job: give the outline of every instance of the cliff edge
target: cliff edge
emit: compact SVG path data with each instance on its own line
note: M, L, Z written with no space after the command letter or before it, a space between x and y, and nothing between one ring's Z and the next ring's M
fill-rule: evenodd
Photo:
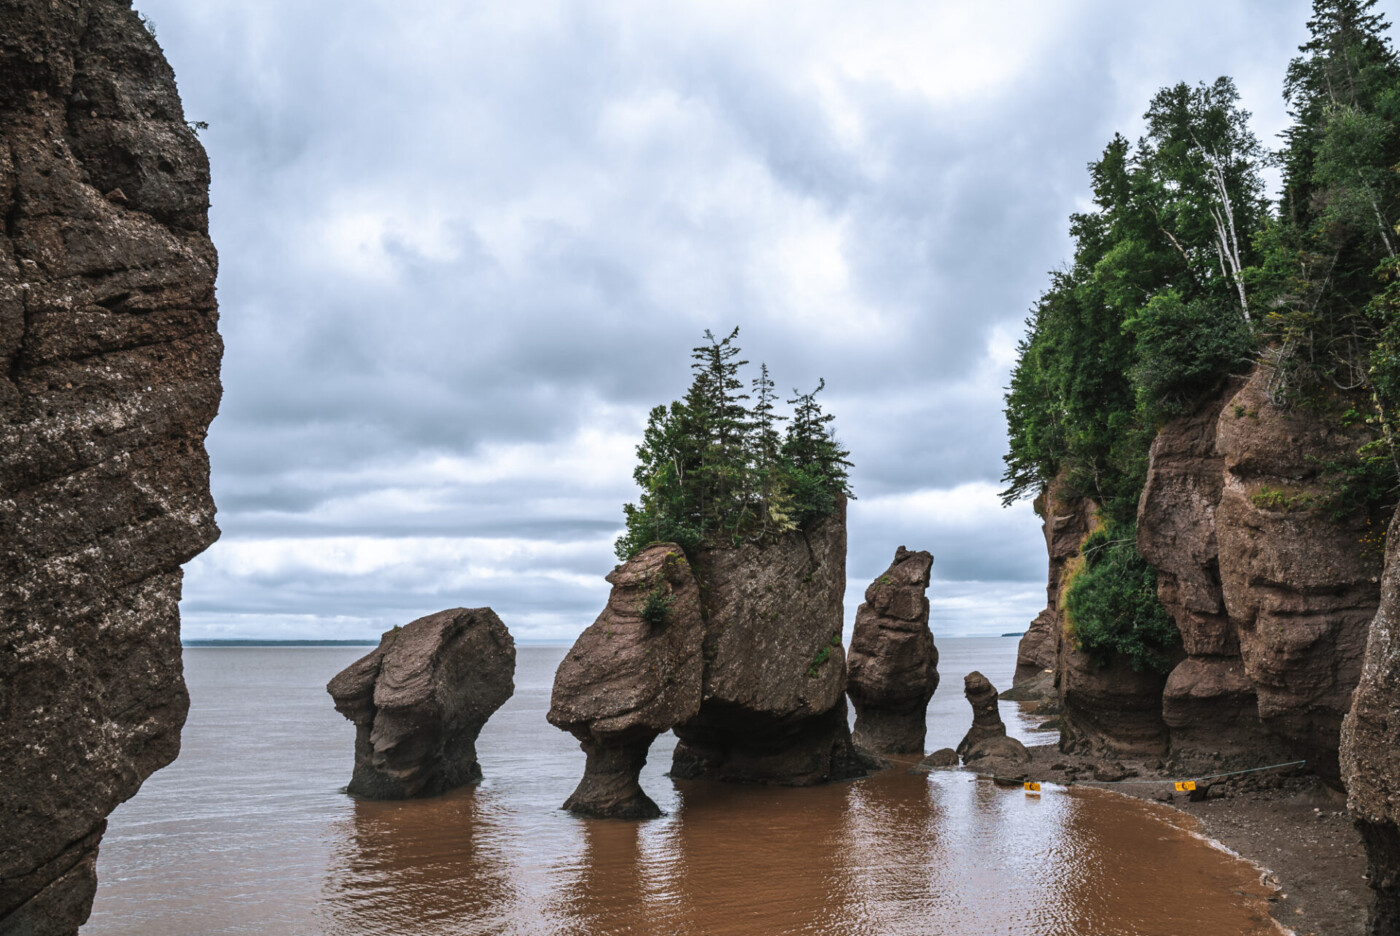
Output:
M179 629L180 567L217 538L204 437L220 399L214 248L207 234L209 168L205 152L184 119L171 70L137 14L126 3L86 0L49 3L0 0L0 375L0 749L0 931L36 934L74 933L88 916L94 891L97 850L108 813L135 793L146 777L175 758L188 703L182 675Z

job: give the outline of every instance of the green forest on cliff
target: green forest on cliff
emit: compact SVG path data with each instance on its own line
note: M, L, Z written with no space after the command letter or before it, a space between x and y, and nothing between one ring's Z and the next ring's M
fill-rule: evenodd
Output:
M1327 466L1331 496L1318 510L1384 513L1397 502L1400 375L1400 67L1375 0L1314 0L1309 39L1286 68L1283 89L1292 122L1276 152L1255 138L1232 79L1162 88L1147 106L1145 134L1135 144L1118 134L1089 167L1095 209L1069 218L1076 250L1033 307L1005 401L1010 438L1004 502L1038 494L1056 478L1065 491L1097 502L1106 528L1083 546L1085 562L1066 595L1070 632L1081 647L1104 662L1121 652L1136 668L1162 668L1179 636L1156 598L1155 573L1136 552L1135 523L1152 439L1165 420L1191 412L1227 380L1260 365L1270 368L1269 396L1278 406L1311 408L1344 426L1364 419L1376 437L1348 464ZM1261 171L1278 166L1283 186L1276 201L1267 197Z
M824 412L816 396L825 387L823 380L810 392L793 391L790 416L777 413L779 397L765 363L746 391L738 371L749 362L740 359L736 328L722 340L705 331L706 342L692 349L692 383L683 399L651 410L633 477L643 490L638 504L624 505L626 529L615 545L616 555L625 561L653 541L675 542L687 551L706 545L733 545L796 529L836 510L843 496L851 496L847 471L851 465L831 426L834 416Z

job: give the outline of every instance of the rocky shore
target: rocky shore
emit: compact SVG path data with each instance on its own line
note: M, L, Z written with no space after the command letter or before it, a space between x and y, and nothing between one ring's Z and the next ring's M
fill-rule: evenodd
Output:
M1198 832L1259 866L1269 882L1280 888L1270 904L1273 917L1298 936L1365 936L1370 895L1366 877L1366 859L1361 837L1347 813L1346 798L1315 775L1286 770L1248 774L1199 784L1198 799L1174 790L1174 782L1188 778L1167 769L1162 760L1137 760L1064 753L1054 744L1029 747L1030 761L1016 773L1018 777L1048 784L1091 786L1118 794L1165 803L1200 823ZM977 763L963 769L983 774Z

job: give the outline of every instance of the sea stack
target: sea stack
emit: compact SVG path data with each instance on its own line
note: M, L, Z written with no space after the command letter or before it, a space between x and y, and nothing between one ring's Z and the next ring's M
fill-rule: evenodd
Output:
M857 714L852 738L857 746L876 755L924 754L927 705L938 685L937 652L928 624L929 603L925 593L929 585L933 556L926 551L911 552L900 545L890 567L868 587L856 615L847 663L848 692Z
M802 529L738 546L697 550L692 560L706 626L702 701L699 713L674 730L680 739L674 754L671 775L677 778L704 778L738 782L801 786L864 775L868 763L853 746L847 721L845 657L841 641L846 546L845 499L841 498L835 511Z
M1365 843L1368 861L1367 876L1374 898L1370 934L1400 934L1400 801L1395 792L1400 789L1400 511L1389 526L1379 608L1371 624L1362 671L1351 709L1342 724L1340 756L1341 773L1348 795L1348 807Z
M127 3L87 0L47 3L0 1L0 317L0 694L0 933L40 936L75 933L88 917L96 887L97 853L109 813L177 755L188 706L180 644L181 567L217 539L204 436L219 407L221 344L214 287L217 259L207 228L209 165L202 145L185 122L173 75L156 42Z
M579 815L600 818L641 819L658 817L662 812L639 786L638 778L655 737L694 716L700 710L705 629L700 607L699 588L682 549L674 544L660 543L647 547L606 576L612 588L605 611L580 636L556 671L548 721L576 736L587 757L584 776L563 807Z
M514 692L515 646L507 628L490 608L460 609L440 611L384 633L378 648L340 672L327 686L337 710L356 725L354 772L346 792L369 799L400 799L433 796L482 778L474 744L485 722Z

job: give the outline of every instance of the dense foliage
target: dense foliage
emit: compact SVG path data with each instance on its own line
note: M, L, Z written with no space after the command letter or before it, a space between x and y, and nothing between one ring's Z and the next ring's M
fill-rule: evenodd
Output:
M1400 240L1400 67L1374 0L1314 0L1309 39L1288 67L1283 88L1293 121L1280 152L1267 154L1251 132L1232 80L1163 88L1144 114L1147 132L1135 144L1117 135L1089 167L1095 210L1071 216L1074 261L1051 275L1050 286L1033 308L1006 399L1010 438L1004 501L1037 494L1058 476L1069 494L1093 498L1110 528L1132 528L1151 440L1164 420L1192 410L1230 374L1243 374L1259 360L1271 369L1270 395L1280 406L1309 406L1338 423L1363 418L1379 435L1347 464L1325 466L1337 487L1327 504L1334 516L1381 515L1397 501L1396 411L1400 411ZM1157 602L1145 598L1145 565L1125 536L1105 559L1088 564L1076 586L1075 635L1088 650L1123 653L1141 664L1170 645ZM1271 163L1282 169L1283 191L1275 204L1265 200L1260 170ZM1130 625L1122 616L1131 607L1143 620Z
M1087 538L1082 549L1083 565L1073 576L1065 595L1065 611L1076 642L1100 665L1107 665L1119 653L1136 670L1168 671L1172 664L1170 649L1180 644L1180 634L1158 599L1156 571L1141 558L1135 547L1135 528L1115 529L1105 526Z
M825 381L807 394L794 390L791 416L776 412L778 396L765 364L746 392L738 370L749 362L738 360L737 328L721 341L706 330L706 343L692 349L692 383L683 400L651 410L633 477L643 490L638 503L624 505L626 530L616 543L616 554L625 561L652 541L675 542L688 551L707 544L733 545L798 528L835 510L842 496L851 496L847 472L851 464L817 398Z

